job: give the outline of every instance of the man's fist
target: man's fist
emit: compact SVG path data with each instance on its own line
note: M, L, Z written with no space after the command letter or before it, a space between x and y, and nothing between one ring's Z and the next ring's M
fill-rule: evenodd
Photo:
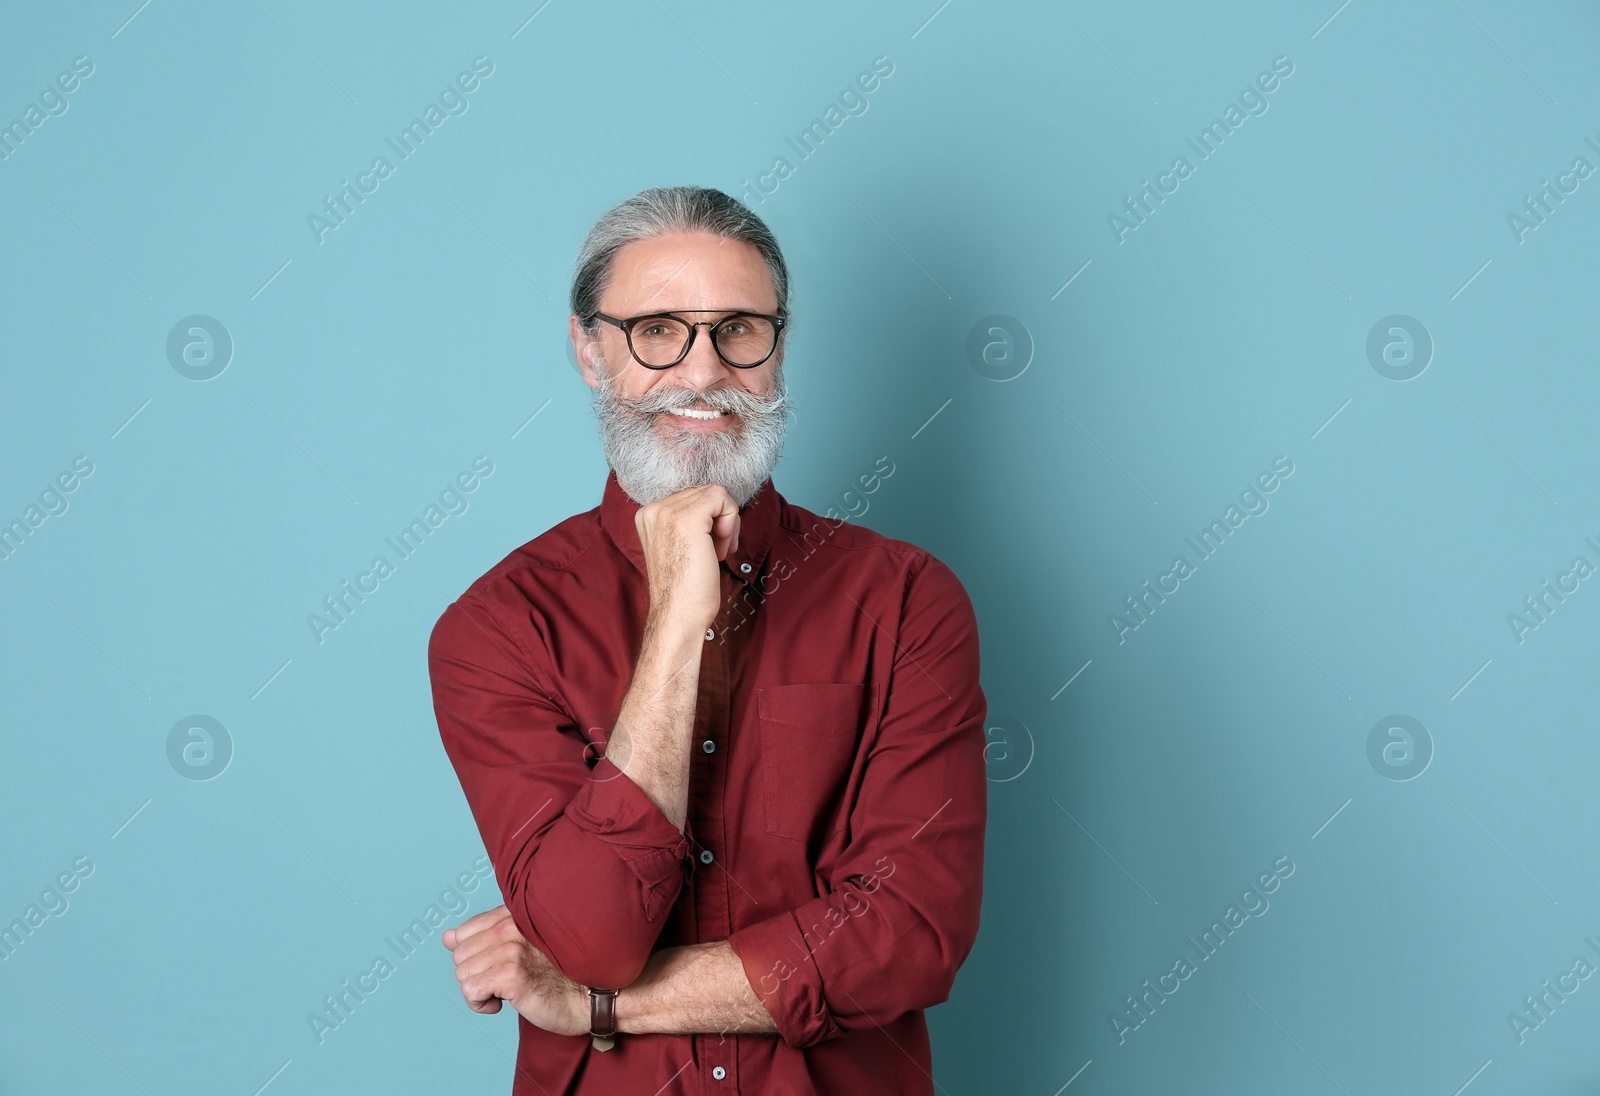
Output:
M652 614L664 614L673 622L693 631L703 631L718 614L721 598L718 562L737 548L740 519L739 509L727 489L718 483L684 489L640 508L634 519L646 560Z
M452 953L463 997L474 1012L498 1013L502 1000L509 1001L520 1015L534 1025L557 1034L584 1035L590 1030L587 994L582 987L561 975L543 954L522 937L504 904L471 918L455 928L445 930L440 939Z

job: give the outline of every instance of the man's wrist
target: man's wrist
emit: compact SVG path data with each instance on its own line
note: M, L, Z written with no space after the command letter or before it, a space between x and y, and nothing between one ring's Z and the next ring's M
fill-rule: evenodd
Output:
M647 960L638 978L630 985L619 989L615 1001L615 1022L618 1033L647 1033L650 1029L648 1016L654 983L663 960L678 949L669 947L655 950Z
M587 987L577 983L572 983L569 995L569 1004L572 1014L574 1027L585 1034L591 1031L591 1003Z
M632 1023L636 1016L635 1008L638 991L634 986L620 988L615 999L615 1026L618 1034L638 1032Z
M694 623L668 609L652 609L647 614L641 640L641 666L647 669L665 668L668 673L675 671L687 655L703 650L705 626Z

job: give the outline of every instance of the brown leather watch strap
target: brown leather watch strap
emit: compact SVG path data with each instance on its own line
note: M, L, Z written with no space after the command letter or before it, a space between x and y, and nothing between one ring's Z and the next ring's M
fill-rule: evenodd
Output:
M588 987L591 1009L591 1034L594 1038L595 1048L603 1051L611 1049L616 1033L616 1004L617 990Z

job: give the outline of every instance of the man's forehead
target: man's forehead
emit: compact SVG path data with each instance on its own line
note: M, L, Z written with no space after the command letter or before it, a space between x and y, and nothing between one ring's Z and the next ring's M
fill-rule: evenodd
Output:
M698 307L723 308L731 305L767 309L775 306L775 293L766 262L753 244L706 233L684 234L664 234L625 245L617 254L606 296L622 296L637 307L685 308Z

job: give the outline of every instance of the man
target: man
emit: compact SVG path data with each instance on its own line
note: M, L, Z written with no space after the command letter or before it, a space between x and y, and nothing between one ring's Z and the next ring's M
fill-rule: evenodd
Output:
M648 189L603 216L582 247L572 288L569 331L584 380L591 385L610 471L599 507L568 519L508 555L445 610L430 635L429 664L439 730L490 856L506 904L444 932L467 1003L486 1013L508 1000L520 1015L515 1094L640 1093L933 1093L925 1009L945 1000L978 931L986 794L976 618L965 590L945 564L915 546L788 503L771 484L787 408L782 366L788 319L788 268L767 226L742 204L715 189Z

